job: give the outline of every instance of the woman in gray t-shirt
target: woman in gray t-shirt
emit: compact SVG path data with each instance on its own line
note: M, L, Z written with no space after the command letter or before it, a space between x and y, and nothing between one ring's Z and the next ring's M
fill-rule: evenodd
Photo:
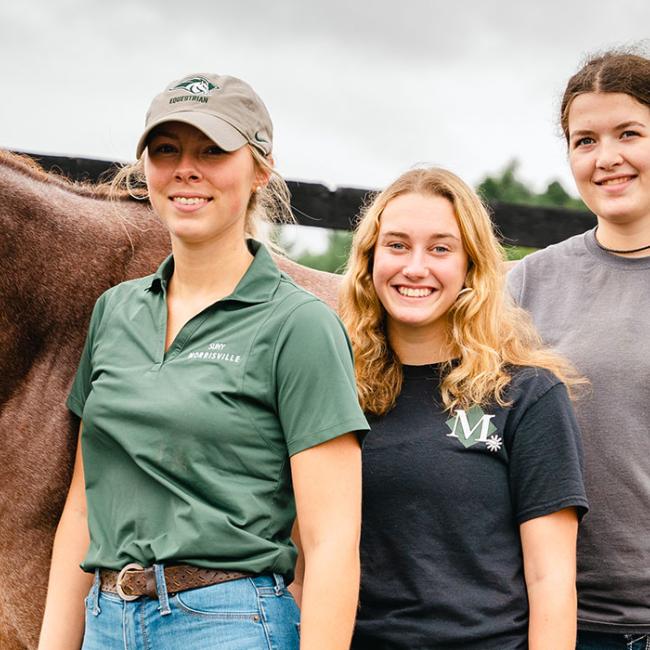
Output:
M650 356L647 345L650 335L650 78L650 58L627 53L611 52L593 57L568 81L561 107L561 125L567 142L569 162L581 197L597 218L597 228L526 257L508 274L512 296L532 314L535 324L546 342L568 357L591 382L591 391L575 405L585 448L585 481L592 511L580 530L578 542L578 649L646 648L650 642L650 540L647 521L650 507L650 456L648 452L650 413Z

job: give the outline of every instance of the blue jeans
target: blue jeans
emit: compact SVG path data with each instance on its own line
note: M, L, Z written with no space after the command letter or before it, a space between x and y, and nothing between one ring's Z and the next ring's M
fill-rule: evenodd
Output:
M629 633L624 634L620 633L604 633L598 632L578 631L576 650L650 650L650 635Z
M100 591L98 574L86 600L85 632L82 650L213 650L299 650L299 610L292 596L286 589L282 576L274 575L246 578L181 592L171 595L167 593L163 577L157 581L158 600L144 597L129 602L123 601L117 594Z

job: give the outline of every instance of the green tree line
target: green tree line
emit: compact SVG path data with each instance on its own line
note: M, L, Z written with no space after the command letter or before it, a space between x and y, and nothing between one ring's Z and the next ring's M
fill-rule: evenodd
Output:
M582 210L588 210L583 202L569 194L558 180L551 180L543 192L536 192L525 184L518 176L519 164L516 159L509 162L503 170L495 175L488 175L479 184L476 189L483 200L489 203L498 202L527 205L551 206ZM326 250L321 254L308 253L297 253L294 245L282 240L280 234L280 244L291 258L303 265L320 270L339 273L343 270L351 248L352 233L338 230L329 230L328 235L328 245ZM536 249L527 247L506 246L507 259L519 259Z

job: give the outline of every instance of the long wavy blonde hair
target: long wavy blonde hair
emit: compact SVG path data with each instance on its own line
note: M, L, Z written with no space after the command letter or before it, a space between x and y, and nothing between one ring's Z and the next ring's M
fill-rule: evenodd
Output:
M552 371L570 387L583 382L565 359L544 347L526 312L514 304L505 290L504 253L496 238L488 212L475 192L453 173L438 167L407 171L379 194L363 212L357 227L341 291L340 305L341 315L350 335L354 352L360 403L367 413L382 415L391 409L400 393L403 379L402 368L387 338L386 313L376 294L372 278L374 252L378 237L382 213L389 202L398 196L410 193L444 197L452 204L469 262L464 286L471 290L461 293L448 312L448 342L455 362L447 361L441 388L442 401L448 410L495 402L503 406L508 405L503 393L510 382L512 366L535 366Z

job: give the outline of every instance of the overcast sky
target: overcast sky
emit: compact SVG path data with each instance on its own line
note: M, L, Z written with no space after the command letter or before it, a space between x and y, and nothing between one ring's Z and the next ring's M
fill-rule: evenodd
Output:
M521 162L521 177L539 190L556 177L574 192L557 126L557 109L563 86L587 53L617 45L642 44L649 50L650 10L649 0L509 0L402 0L396 1L222 0L21 0L0 6L0 68L3 91L0 103L0 147L32 151L123 160L132 160L149 101L172 80L193 72L214 72L236 75L248 81L265 100L275 124L275 159L284 176L336 185L378 188L417 162L444 165L475 185L485 174L497 172L514 157Z

